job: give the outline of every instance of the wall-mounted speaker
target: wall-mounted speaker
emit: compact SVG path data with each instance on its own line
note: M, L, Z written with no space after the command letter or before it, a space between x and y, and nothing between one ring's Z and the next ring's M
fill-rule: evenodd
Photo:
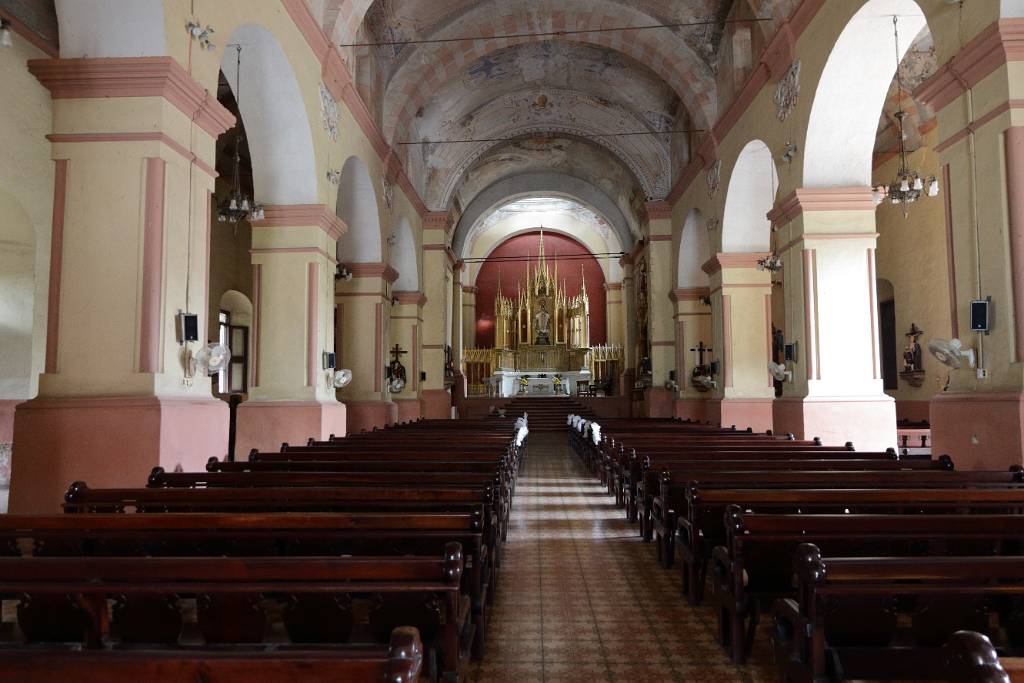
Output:
M421 371L420 374L420 381L424 383L427 379L427 374L425 371Z
M199 337L198 314L179 312L177 316L177 330L179 343L198 341Z
M971 319L971 331L989 334L991 327L991 297L987 297L986 299L972 300L970 305Z
M323 369L327 370L330 369L334 369L336 366L336 354L333 352L323 352Z

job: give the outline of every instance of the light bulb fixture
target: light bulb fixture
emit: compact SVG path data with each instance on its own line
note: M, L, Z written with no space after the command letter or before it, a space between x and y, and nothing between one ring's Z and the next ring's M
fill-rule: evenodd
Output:
M904 217L908 217L910 205L920 199L925 192L925 185L927 181L927 197L936 197L939 193L938 179L934 176L925 181L917 171L910 169L906 144L905 120L908 115L902 106L903 91L901 65L899 46L898 17L893 18L897 65L896 69L898 110L895 114L898 126L900 167L895 179L886 186L878 186L872 189L876 206L888 197L891 204L901 206Z
M774 273L782 270L783 264L781 257L773 251L772 253L757 261L757 271L767 271Z
M782 160L787 163L792 163L798 151L798 146L794 143L791 142L787 144L785 149L781 156Z
M10 23L6 20L0 19L0 46L5 47L12 47L13 43L13 34Z
M236 224L240 221L259 221L264 219L265 214L263 205L249 198L243 191L241 185L241 161L240 150L244 137L240 132L236 135L233 165L234 180L232 189L228 198L220 203L218 210L218 222ZM236 101L241 102L240 90L241 84L240 72L241 50L241 45L234 45L237 51L236 72Z
M350 281L353 277L352 272L345 266L341 264L337 264L336 269L335 276L335 280L341 280Z
M340 185L341 175L342 177L342 171L339 169L328 169L326 173L326 177L329 183L336 185Z
M214 43L210 40L210 36L216 32L208 23L204 28L199 22L192 20L186 24L186 29L192 40L198 41L202 49L209 51L213 51L216 47Z

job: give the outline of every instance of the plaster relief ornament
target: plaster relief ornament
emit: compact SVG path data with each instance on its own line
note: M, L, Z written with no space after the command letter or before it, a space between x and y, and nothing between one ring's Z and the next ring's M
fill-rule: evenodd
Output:
M717 216L713 216L706 220L706 227L709 233L713 232L717 230L720 222L719 218Z
M722 161L720 158L710 167L707 173L708 194L710 198L713 198L717 193L720 181Z
M393 207L394 195L394 184L390 181L385 171L381 178L382 182L383 196L386 206L389 210Z
M777 114L780 121L785 121L795 109L800 93L800 82L801 62L798 58L790 67L777 86L774 98L777 109Z
M320 96L322 108L322 116L324 129L328 132L333 141L337 141L338 137L338 131L339 111L337 103L333 96L325 85L321 81L320 86Z

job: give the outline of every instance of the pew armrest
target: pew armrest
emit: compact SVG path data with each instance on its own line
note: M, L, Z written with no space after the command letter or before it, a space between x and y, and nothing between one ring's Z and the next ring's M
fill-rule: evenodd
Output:
M714 586L715 592L732 593L734 585L732 580L733 568L733 563L732 558L727 547L723 546L715 546L711 552L711 569L714 582ZM740 595L734 595L733 598L739 599Z

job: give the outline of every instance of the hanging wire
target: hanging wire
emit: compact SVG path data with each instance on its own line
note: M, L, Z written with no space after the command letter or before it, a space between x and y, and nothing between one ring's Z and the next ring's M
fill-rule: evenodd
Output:
M521 136L489 138L481 138L446 140L401 141L395 144L405 146L416 146L475 143L491 143L504 142L522 139L525 136ZM609 133L585 133L586 137L593 138L614 138L638 136L651 136L672 135L696 133L706 133L707 129L687 129L683 130L653 131L636 131ZM550 135L550 133L538 133L528 134L536 136Z

